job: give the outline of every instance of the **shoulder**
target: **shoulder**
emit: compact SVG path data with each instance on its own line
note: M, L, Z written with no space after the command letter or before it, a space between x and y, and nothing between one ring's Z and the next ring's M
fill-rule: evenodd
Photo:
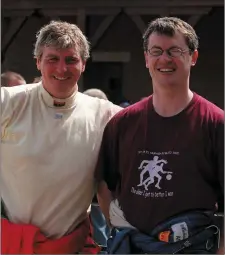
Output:
M104 131L104 139L117 140L118 136L119 137L123 139L126 135L130 135L134 130L138 129L143 122L146 118L149 106L149 101L151 100L151 96L138 102L124 109L123 109L113 116L109 122L108 122Z
M153 98L151 97L152 96L148 97L122 110L115 115L108 124L109 125L115 124L116 125L120 125L128 123L129 124L134 121L140 120L143 116L147 114L150 104L150 100Z
M224 123L224 110L223 110L216 105L205 98L197 94L196 95L196 101L198 102L197 106L198 105L200 112L201 116L205 116L203 117L206 118L207 121L217 123Z
M21 85L13 87L1 87L1 94L2 112L3 112L8 109L9 109L12 111L20 109L28 100L31 94L35 93L40 85L39 83L35 84L29 84Z
M119 106L114 104L111 102L107 100L89 96L85 94L78 92L79 101L78 101L84 111L88 111L90 115L91 114L95 116L96 121L98 120L103 124L107 122L117 113L123 109Z
M11 100L16 99L20 97L23 98L30 95L32 92L37 90L37 88L41 85L38 83L34 83L36 84L28 84L22 85L11 87L1 87L1 94Z

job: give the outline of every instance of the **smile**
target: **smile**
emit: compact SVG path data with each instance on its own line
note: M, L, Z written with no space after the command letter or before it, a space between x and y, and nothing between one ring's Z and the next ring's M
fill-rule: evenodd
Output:
M158 69L157 70L164 73L170 73L175 71L175 69L169 68L160 68Z
M52 76L56 79L62 81L68 79L68 77L64 77Z

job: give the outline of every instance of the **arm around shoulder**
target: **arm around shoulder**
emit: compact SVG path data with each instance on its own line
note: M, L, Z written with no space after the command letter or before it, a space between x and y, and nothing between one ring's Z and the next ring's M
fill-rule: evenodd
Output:
M113 198L112 194L116 189L117 185L119 181L119 174L117 170L118 168L117 164L118 160L117 155L117 127L115 126L114 119L111 119L106 126L104 131L100 150L95 172L95 178L98 184L97 191L97 196L99 204L104 215L108 223L110 224L109 219L109 207L111 202Z
M2 87L1 90L1 122L3 125L8 118L9 118L13 111L13 108L11 102L11 96L9 91L4 87Z
M105 217L108 224L109 226L110 224L109 209L111 201L113 200L112 194L110 190L109 190L107 185L105 181L101 181L98 183L97 192L97 197L99 205Z

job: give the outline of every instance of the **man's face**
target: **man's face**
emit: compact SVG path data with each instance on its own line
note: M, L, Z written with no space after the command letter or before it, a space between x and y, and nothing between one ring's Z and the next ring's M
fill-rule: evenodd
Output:
M46 90L54 97L59 98L66 98L72 95L77 88L77 83L82 73L85 69L85 62L81 58L79 53L76 49L72 48L64 49L57 49L53 47L44 47L43 52L41 57L37 59L37 67L41 72L43 85Z
M157 33L152 33L149 38L148 43L148 50L151 49L154 53L161 49L164 50L172 49L175 51L180 50L186 51L179 56L173 57L168 56L165 50L161 56L152 56L149 52L145 52L145 56L146 66L149 70L153 82L153 86L166 86L170 88L173 86L187 86L189 77L191 66L194 66L197 60L198 54L197 50L190 55L189 49L185 41L184 36L180 33L176 33L172 38L166 35L162 35Z

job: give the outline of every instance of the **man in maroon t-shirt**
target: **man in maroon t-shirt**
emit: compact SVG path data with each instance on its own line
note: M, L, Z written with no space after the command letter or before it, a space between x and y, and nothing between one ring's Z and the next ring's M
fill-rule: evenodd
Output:
M152 235L156 228L166 223L167 227L157 234L157 241L171 243L188 239L198 233L203 233L206 228L212 226L211 218L200 227L200 220L194 220L200 215L213 215L216 209L215 205L223 200L224 176L224 111L189 89L189 82L191 67L195 65L198 57L198 38L193 28L185 22L177 18L171 17L158 18L150 23L143 37L145 62L152 79L153 94L139 102L123 110L113 117L105 129L96 174L99 184L99 203L106 217L112 226L118 229L129 228L148 236ZM182 252L195 253L203 252L208 253L216 252L215 243L208 245L212 238L206 235L201 240L201 248L198 242ZM190 222L184 221L180 222L179 217L192 214ZM168 228L168 223L172 218L172 222ZM217 228L211 235L217 234ZM224 205L219 204L221 211ZM151 253L151 249L144 252Z

